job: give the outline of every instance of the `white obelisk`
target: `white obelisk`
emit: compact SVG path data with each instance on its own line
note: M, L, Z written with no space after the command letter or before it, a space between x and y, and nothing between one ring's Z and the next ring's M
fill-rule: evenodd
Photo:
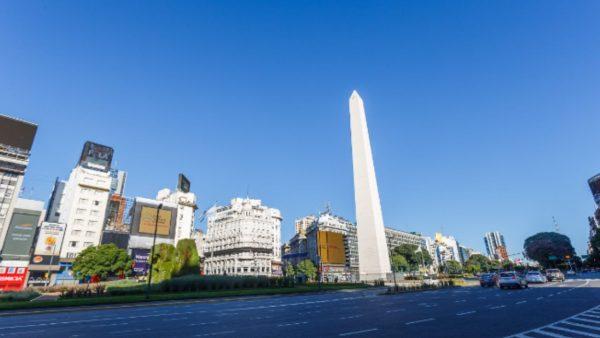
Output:
M349 100L354 178L355 201L359 258L360 281L372 281L386 278L386 274L391 273L388 251L377 183L363 101L357 92L354 90Z

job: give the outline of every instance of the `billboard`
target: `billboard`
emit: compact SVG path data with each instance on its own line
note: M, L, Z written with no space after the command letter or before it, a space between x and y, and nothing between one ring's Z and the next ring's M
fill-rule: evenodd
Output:
M600 174L594 176L588 180L588 184L590 188L596 204L600 206Z
M15 208L11 220L2 251L2 259L25 260L29 260L30 253L34 238L35 233L41 216L41 212L37 211L18 209Z
M150 249L133 248L132 250L133 268L133 272L137 275L144 275L148 272L149 266L148 260L150 253Z
M188 178L184 175L180 173L178 179L177 191L178 190L186 193L190 192L190 182Z
M318 231L317 236L317 243L318 253L320 258L320 262L324 264L345 264L346 262L344 240L343 234L334 232L326 231Z
M58 256L60 252L65 231L66 225L61 223L57 223L43 222L40 228L36 245L34 251L34 255L47 256Z
M0 266L0 291L19 291L24 288L28 271L28 267L6 266Z
M108 171L110 169L113 155L113 148L95 143L88 140L84 145L79 162L80 165L90 168L104 171Z
M0 144L2 144L28 151L31 149L37 129L37 126L33 124L15 119L0 114Z
M139 232L146 234L154 234L156 228L157 235L166 236L170 235L171 219L172 212L169 210L160 209L157 219L157 214L158 208L154 208L146 206L142 206L139 222Z

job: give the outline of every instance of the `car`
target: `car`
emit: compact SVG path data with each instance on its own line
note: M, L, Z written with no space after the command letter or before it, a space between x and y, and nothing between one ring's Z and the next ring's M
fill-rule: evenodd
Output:
M485 273L480 275L479 279L481 287L492 287L496 285L497 279L497 275L493 273Z
M563 273L558 269L548 269L544 272L546 272L546 276L548 281L561 281L561 282L565 280L565 277Z
M528 284L526 280L513 271L504 272L500 273L498 281L498 285L501 289L510 288L527 288Z
M525 276L525 280L529 283L546 283L547 279L541 272L537 271L529 271Z

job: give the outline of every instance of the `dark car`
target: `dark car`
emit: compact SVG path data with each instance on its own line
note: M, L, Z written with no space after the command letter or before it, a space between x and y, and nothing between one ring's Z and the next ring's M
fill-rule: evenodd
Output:
M480 284L483 287L492 287L496 285L497 278L496 274L492 273L484 273L486 274L481 274L479 278Z

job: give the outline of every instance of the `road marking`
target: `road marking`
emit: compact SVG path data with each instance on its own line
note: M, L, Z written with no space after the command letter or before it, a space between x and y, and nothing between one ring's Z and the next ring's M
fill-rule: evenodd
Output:
M466 302L466 301L464 298L463 300L459 300L455 301L455 303L459 303Z
M415 321L407 322L406 321L405 325L411 325L424 322L434 321L436 319L432 318L429 318L425 319Z
M458 313L455 315L460 316L471 314L477 312L473 310L474 311L470 311Z
M218 322L204 322L200 323L195 323L189 324L186 326L199 326L213 324L218 324Z
M505 305L499 305L501 306L490 307L492 308L489 308L493 310L494 309L498 309L506 307Z
M198 337L209 336L213 336L227 334L235 333L235 331L231 330L227 331L222 331L210 333L202 334L195 335Z
M536 298L536 300L540 300L544 298L545 297L540 297Z
M309 323L306 321L302 322L297 322L289 323L279 324L276 326L281 327L291 326L307 324Z
M93 325L90 327L110 327L114 326L129 325L129 323L128 322L125 322L121 323L113 323L105 324Z
M592 324L599 324L600 321L596 321L585 319L592 311L600 311L600 305L590 309L574 315L532 330L524 331L511 336L509 337L528 337L527 334L532 333L544 335L552 337L560 338L574 334L592 337L598 337L597 332L598 328L594 326L577 323L574 322L589 322ZM562 324L571 325L571 328L566 328L557 324ZM552 332L551 330L555 330L557 332ZM588 331L592 330L592 332Z
M528 302L525 300L517 302L516 303L517 305L522 304Z
M358 315L347 316L345 317L341 317L340 320L352 319L359 318L363 316L362 314L358 314Z
M361 334L369 332L377 331L379 329L377 328L371 328L373 329L368 329L357 331L348 332L344 333L340 333L339 336L347 336Z
M387 310L386 313L393 313L402 311L406 311L405 310L404 308L400 309Z

